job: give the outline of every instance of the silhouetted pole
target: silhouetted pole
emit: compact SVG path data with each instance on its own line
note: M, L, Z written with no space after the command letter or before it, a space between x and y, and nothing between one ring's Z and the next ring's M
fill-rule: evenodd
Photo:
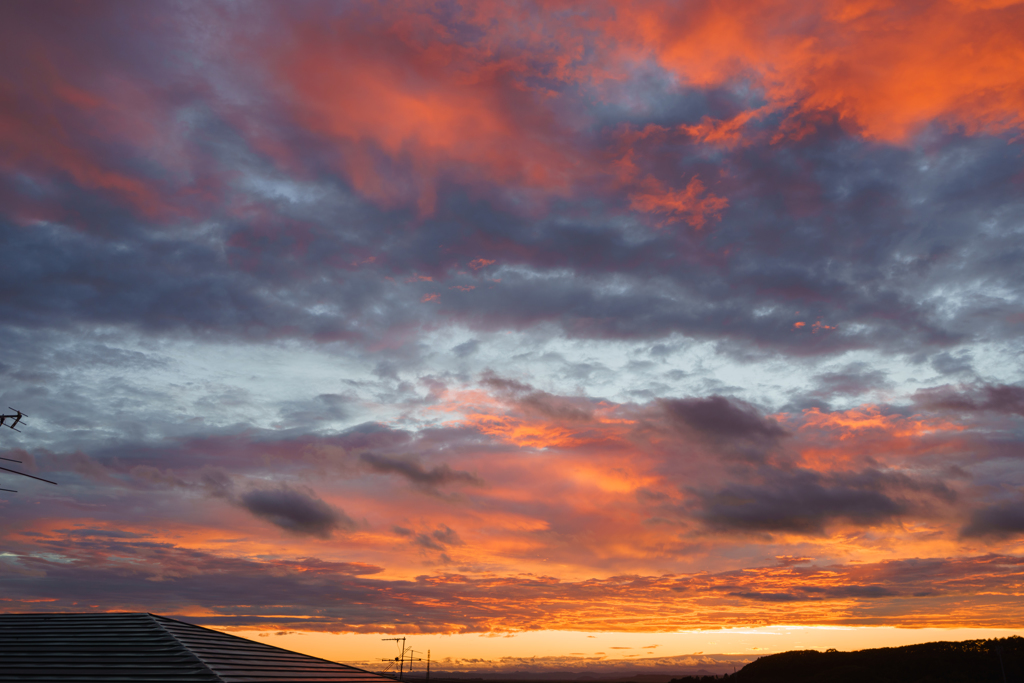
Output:
M405 654L405 647L406 637L395 637L393 638L384 638L383 641L394 641L400 646L400 656L395 658L394 660L383 660L386 661L400 661L399 681L403 679Z

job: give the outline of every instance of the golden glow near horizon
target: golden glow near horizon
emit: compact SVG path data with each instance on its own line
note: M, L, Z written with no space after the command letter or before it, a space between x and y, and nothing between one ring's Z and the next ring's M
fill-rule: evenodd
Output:
M765 655L792 650L825 650L831 648L846 651L907 645L926 642L997 638L1023 634L1020 629L905 629L886 627L783 626L675 632L611 632L539 631L510 634L465 634L457 635L409 634L407 644L425 657L430 649L433 671L487 671L529 666L534 670L585 671L602 667L621 670L628 667L655 672L669 671L696 662L715 662L714 655L733 655L749 661ZM381 660L394 656L394 643L383 642L384 634L335 634L299 631L275 633L247 630L231 630L233 634L292 650L376 671L383 668ZM415 671L424 668L426 662L415 662Z

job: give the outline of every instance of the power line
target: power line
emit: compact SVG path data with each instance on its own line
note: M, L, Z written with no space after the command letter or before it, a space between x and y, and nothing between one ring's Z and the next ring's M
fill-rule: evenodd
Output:
M0 414L0 426L5 426L19 433L22 431L16 428L18 424L26 425L23 418L28 416L19 410L9 407L9 410L14 411L14 414ZM0 466L0 470L55 485L58 483L46 479L15 470ZM22 464L22 461L9 458L0 457L0 460ZM18 491L12 489L0 488L0 491L12 492L16 493ZM13 421L9 424L6 423L9 419Z

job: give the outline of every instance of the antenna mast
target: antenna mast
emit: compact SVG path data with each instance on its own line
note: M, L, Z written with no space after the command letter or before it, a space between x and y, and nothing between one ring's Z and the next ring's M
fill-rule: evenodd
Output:
M381 641L395 641L398 645L400 649L400 655L393 660L387 659L381 661L399 661L399 680L403 679L404 672L405 650L406 637L395 637L393 638L385 638Z
M422 661L422 659L415 657L416 652L411 648L406 648L406 637L395 637L391 638L383 638L382 641L395 641L399 648L399 656L392 659L384 659L380 661L390 662L389 666L385 668L384 672L387 672L395 662L399 663L398 680L404 680L404 665L407 660L410 665L410 673L412 670L412 663L415 661ZM429 677L429 651L428 653L428 679Z
M0 426L5 426L17 432L22 432L15 427L19 424L25 425L22 418L28 416L19 410L8 407L15 414L0 414ZM55 485L57 485L55 482L15 470L0 466L0 470L41 481ZM0 457L0 460L22 464L22 461L8 458ZM17 492L16 490L0 488L0 491L13 492ZM13 421L9 425L5 422L9 419Z

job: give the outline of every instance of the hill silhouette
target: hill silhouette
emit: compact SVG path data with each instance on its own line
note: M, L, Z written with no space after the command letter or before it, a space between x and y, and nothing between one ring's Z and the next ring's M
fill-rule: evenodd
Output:
M851 652L827 651L793 651L761 657L734 674L719 678L690 676L674 679L671 683L693 683L713 680L740 683L1024 683L1024 638L1015 636L1003 639L927 643L900 647L871 649Z

